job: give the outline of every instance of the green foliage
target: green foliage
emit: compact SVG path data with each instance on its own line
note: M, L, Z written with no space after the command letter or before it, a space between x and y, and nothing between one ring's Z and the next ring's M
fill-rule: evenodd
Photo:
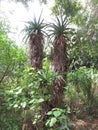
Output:
M84 57L85 57L87 58L83 58L83 55L81 59L83 59L84 65L88 66L86 67L90 67L92 66L96 68L98 68L98 63L97 65L98 59L97 61L98 57L98 52L97 54L98 50L98 39L97 34L98 36L98 31L97 24L98 24L97 20L97 16L95 12L96 12L96 7L97 6L93 6L94 9L95 7L95 10L91 10L91 13L87 12L86 12L87 14L83 16L83 18L86 17L86 19L84 19L84 20L81 24L80 26L81 26L78 32L78 38L81 39L77 41L81 43L82 43L81 48L83 48L82 52L84 52ZM81 25L82 25L83 22L84 26L82 26ZM85 43L85 47L84 45ZM87 64L86 62L87 60Z
M88 42L82 41L82 42L80 41L76 44L72 44L72 46L70 45L71 46L67 48L69 48L67 52L68 52L68 57L70 66L69 64L69 68L72 69L76 69L82 66L85 66L89 68L89 67L98 68L98 63L97 65L98 61L97 59L98 55L97 53L98 49L98 46L97 48L98 44L97 43L91 44Z
M43 69L36 72L34 69L35 68L30 68L29 66L25 66L25 68L21 73L21 74L18 79L13 80L13 81L12 85L11 90L6 90L5 92L6 96L7 108L10 110L14 109L15 111L20 113L20 119L22 119L24 123L25 122L29 119L32 119L33 124L36 125L40 120L41 122L41 116L39 112L39 110L41 110L40 102L41 104L41 102L49 100L51 92L50 87L52 82L55 77L55 74L50 71L49 66L47 59L44 59L43 68Z
M95 17L93 12L91 16L90 13L88 17L88 13L86 16L88 18L83 20L84 21L79 20L79 17L78 20L82 22L79 24L77 23L79 27L77 29L76 33L74 33L74 34L71 38L71 44L68 45L68 51L67 49L68 55L68 57L70 65L71 68L74 69L81 67L81 66L92 67L98 68L98 59L97 61L98 57L98 44L97 31L98 33L97 24L97 19L96 21ZM84 15L83 18L85 17ZM83 27L82 25L83 23Z
M24 54L23 50L16 46L11 39L9 39L7 34L9 29L8 30L8 26L2 21L0 21L0 107L0 129L10 130L13 129L17 130L19 129L19 125L18 124L20 119L19 112L16 112L14 108L9 109L7 99L8 101L8 96L6 95L7 91L8 91L15 86L15 85L19 83L17 82L21 74L22 73L26 58Z
M80 68L73 72L70 72L68 75L68 81L69 85L67 86L69 86L68 90L69 92L69 96L72 96L70 97L76 99L80 98L84 103L85 104L87 104L85 105L89 107L87 108L91 108L95 106L96 102L95 96L97 98L95 93L98 83L97 84L98 80L98 74L97 74L98 72L96 70L89 68L91 69L85 68L87 67L83 67L81 68ZM75 92L74 90L75 87ZM70 88L71 87L73 88Z
M19 82L19 86L14 86L11 90L7 91L8 97L9 95L8 102L10 103L11 107L13 106L15 108L19 108L17 109L24 108L29 109L27 108L33 109L38 108L40 102L47 100L48 97L49 99L49 97L48 93L49 95L50 87L51 83L55 76L49 69L47 70L45 69L37 71L37 72L32 68L27 67L27 68L24 69L22 73L21 78L20 76L18 80ZM46 96L43 95L47 94L46 95ZM40 96L39 94L40 91Z
M69 130L69 122L67 116L67 111L65 109L57 108L53 108L52 110L47 112L47 114L49 117L50 118L46 121L46 125L49 129L50 126L50 129L64 130ZM60 124L60 127L58 127L58 124Z
M61 15L61 14L71 18L74 17L75 17L76 14L80 11L81 7L80 3L75 0L55 0L55 3L53 7L52 8L53 14L60 15Z

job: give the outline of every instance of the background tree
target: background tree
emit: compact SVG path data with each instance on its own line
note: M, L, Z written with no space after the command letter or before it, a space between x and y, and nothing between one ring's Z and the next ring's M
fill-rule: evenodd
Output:
M96 52L98 51L98 44L97 31L98 33L97 26L97 17L96 12L95 14L97 7L96 9L96 5L92 4L90 4L91 7L89 8L89 6L85 5L85 6L81 11L76 17L76 23L77 29L75 30L77 30L75 34L72 39L72 44L70 44L68 48L69 60L70 67L74 69L77 68L79 68L81 66L93 67L98 68L97 63L98 63L97 59L98 56ZM88 11L88 7L89 9L89 13ZM81 16L82 14L82 18Z
M19 128L18 125L18 124L20 120L19 113L20 115L19 111L15 111L14 107L13 109L12 107L11 110L9 106L13 105L7 100L9 100L8 96L9 97L7 92L11 90L11 89L15 89L15 87L19 85L20 80L19 78L21 75L23 71L26 59L26 57L22 49L16 46L15 44L8 36L9 27L3 19L1 17L0 24L0 57L0 107L0 129L15 129L15 130Z

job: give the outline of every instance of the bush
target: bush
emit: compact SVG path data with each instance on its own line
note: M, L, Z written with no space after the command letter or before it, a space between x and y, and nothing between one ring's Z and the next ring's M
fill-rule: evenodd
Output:
M86 109L87 107L87 110L91 111L91 109L92 109L96 106L97 108L96 103L97 99L95 98L98 98L96 93L97 93L96 91L98 87L98 71L91 68L82 67L80 68L75 71L69 73L67 78L68 82L67 80L68 84L67 85L67 90L66 94L67 92L70 99L71 97L71 100L75 99L76 101L79 97L80 100L81 98L81 100L85 106Z

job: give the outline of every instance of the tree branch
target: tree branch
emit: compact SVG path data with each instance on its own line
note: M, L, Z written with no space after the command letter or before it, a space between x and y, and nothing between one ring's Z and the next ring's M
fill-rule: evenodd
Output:
M8 65L5 71L0 80L0 84L4 79L4 78L6 75L8 71L9 67L9 65Z

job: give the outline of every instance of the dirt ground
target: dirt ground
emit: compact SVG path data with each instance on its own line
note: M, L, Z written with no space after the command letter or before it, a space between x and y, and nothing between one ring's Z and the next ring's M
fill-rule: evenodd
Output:
M72 125L70 129L71 130L98 130L98 118L94 119L91 119L93 120L87 119L75 119L72 121Z

